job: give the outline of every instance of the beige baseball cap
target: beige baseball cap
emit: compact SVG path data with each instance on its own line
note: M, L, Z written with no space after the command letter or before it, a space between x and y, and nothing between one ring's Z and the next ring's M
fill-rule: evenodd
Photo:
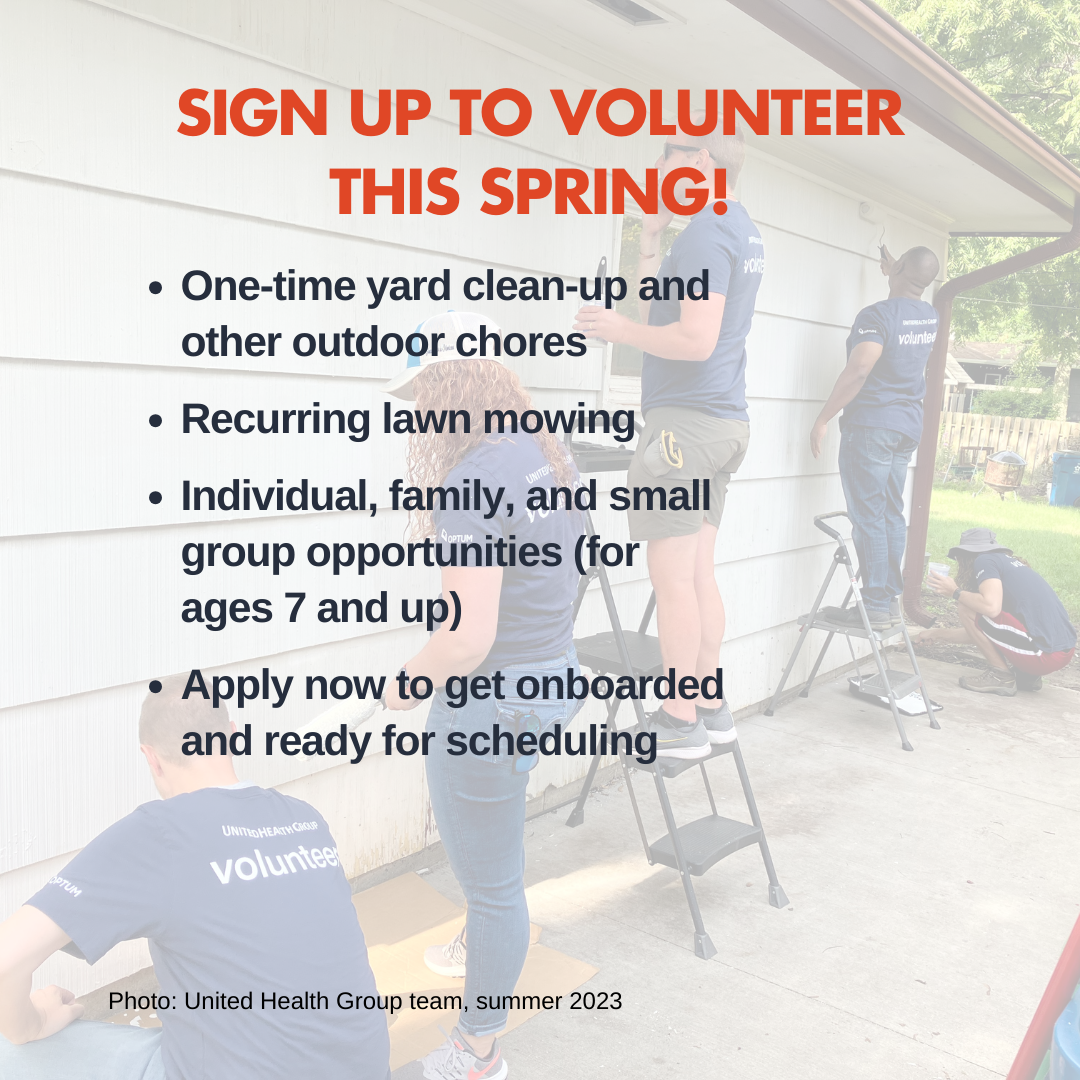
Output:
M474 312L447 311L431 317L419 325L413 333L427 336L429 344L431 335L437 333L445 335L438 343L438 351L433 356L429 351L420 356L410 353L408 365L404 370L384 384L383 392L405 400L415 400L415 394L411 384L417 375L431 364L458 359L483 359L502 364L501 357L489 355L483 356L464 356L457 351L457 343L461 334L472 334L478 342L482 329L489 334L502 334L501 329L490 318Z

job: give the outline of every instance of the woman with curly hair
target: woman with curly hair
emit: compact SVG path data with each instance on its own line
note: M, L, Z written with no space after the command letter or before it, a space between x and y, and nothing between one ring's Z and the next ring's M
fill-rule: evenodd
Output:
M455 592L460 603L460 623L455 631L445 621L403 668L410 679L425 676L436 689L426 727L437 735L425 760L431 803L449 861L467 899L466 929L453 942L427 950L426 963L441 974L466 977L459 1023L444 1044L422 1060L423 1075L431 1080L502 1080L508 1070L494 1036L506 1025L506 1008L480 1008L480 1000L512 995L529 946L529 917L524 890L524 821L528 772L538 757L510 754L504 741L487 753L494 723L513 736L569 723L577 704L566 700L521 699L516 686L522 676L566 678L568 667L577 672L571 619L578 578L571 551L582 528L581 515L561 496L557 507L529 509L529 488L574 490L579 476L568 452L552 433L484 433L484 410L513 410L519 416L533 405L515 374L498 360L463 357L458 350L462 334L499 331L480 315L450 312L428 320L419 330L445 334L437 355L391 379L385 391L415 401L418 411L467 410L472 429L411 434L408 452L409 483L425 493L436 488L435 507L414 512L413 535L434 540L444 598ZM493 679L487 697L447 695L446 679L468 675ZM448 735L477 736L481 754L448 755ZM503 494L495 509L464 498L464 488ZM399 696L397 680L389 681L387 708L410 709L419 702ZM477 566L473 543L503 553ZM501 691L492 676L501 671Z
M938 594L955 599L961 628L937 628L921 632L915 642L951 642L975 644L990 666L981 675L960 677L960 686L976 692L1012 696L1019 689L1040 690L1043 675L1064 668L1074 657L1077 635L1064 606L1050 585L1038 573L1006 547L997 543L995 534L986 528L964 530L959 543L948 552L958 563L956 579L931 574L927 584Z

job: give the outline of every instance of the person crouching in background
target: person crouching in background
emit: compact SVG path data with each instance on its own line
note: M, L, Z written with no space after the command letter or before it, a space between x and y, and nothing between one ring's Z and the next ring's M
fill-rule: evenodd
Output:
M1047 581L1008 548L998 544L994 532L982 527L963 531L959 544L950 549L949 556L959 563L955 579L931 574L927 583L933 591L956 601L961 628L936 628L921 632L915 643L946 642L975 644L990 666L981 675L960 677L959 685L974 692L1013 696L1018 689L1035 691L1041 688L1042 676L1068 666L1075 653L1077 634L1061 601Z

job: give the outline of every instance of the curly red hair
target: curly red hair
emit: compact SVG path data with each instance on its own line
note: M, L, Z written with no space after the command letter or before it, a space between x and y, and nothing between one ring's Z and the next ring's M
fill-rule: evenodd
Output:
M412 382L417 410L424 412L456 409L468 411L472 431L417 432L411 435L408 442L407 463L409 483L417 487L441 486L450 471L484 441L498 441L499 435L484 432L484 410L514 410L518 416L533 407L531 398L514 372L503 364L487 359L461 359L430 364ZM573 488L577 478L568 452L553 432L541 431L531 436L551 466L556 485ZM433 531L430 511L418 511L413 514L412 530L415 536L430 536Z

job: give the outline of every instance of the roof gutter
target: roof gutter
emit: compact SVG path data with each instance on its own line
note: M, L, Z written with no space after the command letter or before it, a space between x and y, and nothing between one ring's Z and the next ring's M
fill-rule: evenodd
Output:
M902 116L1016 189L1069 222L1076 197L1080 197L1080 171L870 0L728 0L734 6L858 87L891 89L902 95Z
M1080 200L1075 206L1071 231L1053 241L945 282L936 292L933 303L939 314L939 329L926 367L927 390L924 402L924 421L914 479L907 547L909 553L925 552L938 439L941 425L941 411L953 300L962 293L1080 248ZM926 612L921 602L923 559L908 557L904 569L904 608L910 619L927 628L936 620Z

